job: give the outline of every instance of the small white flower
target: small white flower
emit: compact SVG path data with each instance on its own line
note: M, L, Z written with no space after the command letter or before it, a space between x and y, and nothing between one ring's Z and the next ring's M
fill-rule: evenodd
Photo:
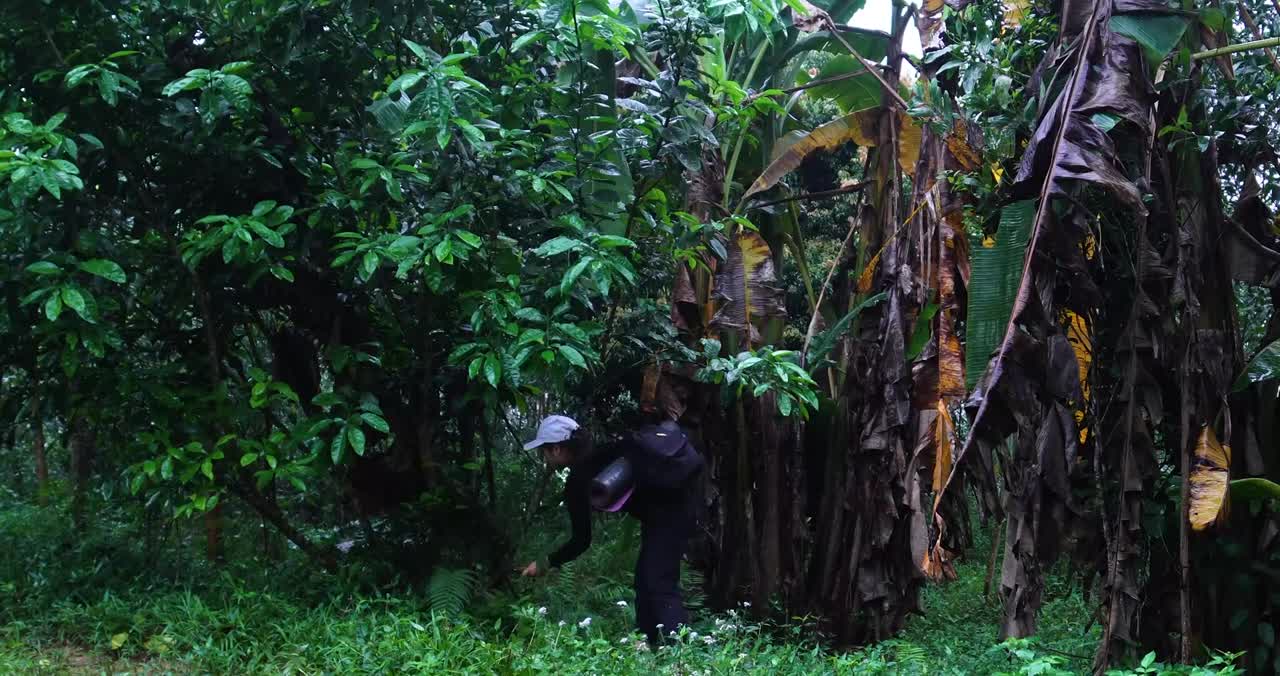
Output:
M660 630L663 629L665 625L661 623L656 624L656 628Z
M538 614L544 616L548 613L547 608L544 606L538 609Z
M750 608L751 607L751 603L746 601L742 601L742 606L746 608Z
M566 623L564 620L560 620L558 624L558 626L562 627L566 625Z
M689 635L690 639L697 639L699 635L696 631L691 631Z
M620 607L627 607L628 603L624 600L620 600L616 602L616 605Z
M578 627L584 628L588 627L591 623L592 619L591 617L587 617L578 623Z
M712 636L703 636L703 642L707 645L713 645L717 640Z

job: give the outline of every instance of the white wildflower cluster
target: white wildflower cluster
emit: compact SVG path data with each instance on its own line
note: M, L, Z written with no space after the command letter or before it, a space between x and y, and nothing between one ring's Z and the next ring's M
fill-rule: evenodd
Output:
M712 645L716 643L715 637L711 635L706 636L702 637L704 644L708 645Z
M619 607L624 607L624 608L628 606L628 603L624 600L620 600L615 603Z
M539 607L538 611L537 611L539 615L544 616L548 613L547 607L543 606Z
M589 627L592 621L592 618L588 616L578 623L579 628L585 628Z

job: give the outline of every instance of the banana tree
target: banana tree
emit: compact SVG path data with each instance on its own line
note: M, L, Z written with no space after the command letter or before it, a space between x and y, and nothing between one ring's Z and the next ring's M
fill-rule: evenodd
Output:
M1160 425L1160 384L1168 370L1161 345L1174 338L1157 305L1176 285L1190 292L1201 275L1173 276L1162 260L1187 255L1187 269L1199 268L1201 257L1185 249L1159 254L1152 243L1167 240L1156 233L1180 219L1174 200L1156 194L1157 216L1147 186L1166 177L1149 170L1154 116L1164 113L1166 104L1157 105L1152 75L1186 29L1188 17L1156 3L1119 3L1097 0L1063 6L1057 40L1032 78L1040 113L992 237L995 246L974 252L967 328L969 376L977 385L969 401L972 430L957 454L956 467L940 489L944 500L966 473L990 503L996 500L995 464L1002 468L1002 509L1008 516L1001 592L1005 602L1004 636L1033 634L1041 600L1044 562L1053 561L1074 530L1091 530L1074 488L1083 478L1103 489L1102 531L1107 542L1106 585L1109 616L1099 664L1109 663L1112 648L1136 637L1131 630L1137 618L1141 504L1153 478L1156 427ZM1206 423L1205 404L1216 385L1207 384L1179 406L1184 421L1177 436L1185 449L1191 426ZM1100 258L1130 260L1132 291L1121 292L1112 277L1110 296L1100 292ZM1105 392L1111 403L1091 435L1090 392ZM1090 365L1114 359L1123 365L1117 378Z

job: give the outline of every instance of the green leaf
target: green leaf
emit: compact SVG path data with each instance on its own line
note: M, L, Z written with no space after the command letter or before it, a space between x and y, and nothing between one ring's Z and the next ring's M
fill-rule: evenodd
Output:
M1280 500L1280 485L1264 478L1247 478L1231 481L1229 485L1230 499L1234 501L1240 501L1255 502L1267 500Z
M1008 204L1002 211L999 227L993 247L973 246L971 257L971 282L968 287L969 291L966 361L965 365L967 388L972 390L982 376L991 358L1003 339L1021 278L1030 229L1036 210L1035 199Z
M340 464L342 457L345 444L346 435L345 431L340 431L331 442L330 451L331 460L334 465Z
M839 77L848 78L807 89L807 95L832 100L846 113L877 107L881 102L881 89L878 80L869 72L852 55L844 54L829 60L812 80ZM810 79L805 77L801 84L807 83Z
M347 426L347 438L356 454L363 457L365 450L365 444L366 440L363 432L358 426Z
M424 64L431 62L428 52L424 47L414 42L407 39L402 40L410 49Z
M259 457L257 453L251 453L246 453L242 456L240 460L240 464L242 467L246 467L256 461L258 457Z
M906 347L905 357L909 361L914 361L922 352L932 335L932 320L940 307L936 304L928 302L917 317L911 337Z
M1264 347L1251 359L1244 370L1236 380L1232 390L1237 392L1246 389L1250 384L1273 379L1280 377L1280 339Z
M1110 132L1121 120L1119 116L1108 113L1100 112L1092 115L1092 121L1098 129L1104 133Z
M533 254L542 257L551 257L566 252L584 245L584 243L576 239L560 236L547 241L534 250Z
M452 233L469 246L473 248L481 248L483 241L479 236L469 231L461 230L456 230Z
M473 146L480 145L485 143L485 138L482 131L468 121L462 118L454 118L453 121L463 133L463 135Z
M560 288L561 295L569 295L578 279L587 268L595 259L591 256L586 256L566 272L561 281Z
M595 240L595 245L600 248L605 249L623 247L633 248L636 246L635 242L625 237L610 235L602 235Z
M828 354L834 347L842 336L848 331L854 319L865 309L882 301L888 296L882 292L865 299L839 320L830 328L813 338L804 360L811 370L822 364ZM720 343L716 342L714 346L718 353ZM712 346L708 345L708 350Z
M246 222L250 229L269 245L276 248L280 248L284 246L285 242L279 233L271 229L261 222L256 220L250 220Z
M512 44L510 51L513 54L520 51L529 44L537 40L542 39L545 35L544 31L540 30L535 30L516 39Z
M388 93L395 93L412 88L428 75L426 71L413 71L404 74L399 77L390 84L388 88Z
M446 260L451 258L452 250L451 238L446 237L439 242L433 249L433 254L438 261L445 262Z
M1225 13L1221 9L1214 7L1210 7L1200 10L1200 19L1201 23L1212 30L1218 31L1222 31L1226 29L1227 21Z
M81 270L116 283L123 283L128 280L121 266L112 261L104 259L94 259L87 261L81 262L78 266Z
M372 413L362 413L360 417L368 426L382 433L390 433L390 428L387 422L381 417Z
M40 275L54 275L62 271L56 264L46 261L40 261L27 266L26 271Z
M212 460L207 459L201 464L200 469L201 473L205 475L208 479L212 480L214 478L213 471Z
M62 312L63 306L62 298L59 294L55 293L45 302L44 310L47 317L50 321L56 321Z
M197 88L200 82L197 78L189 76L184 76L167 84L162 90L162 95L166 97L170 97L183 91Z
M502 365L496 354L490 352L485 358L483 366L484 375L486 380L492 387L497 388L501 380L502 372Z
M561 344L557 348L561 355L574 366L582 369L586 369L586 361L580 352L571 346Z
M1179 15L1151 12L1113 15L1110 20L1110 27L1112 31L1131 38L1141 44L1147 51L1153 63L1160 63L1178 43L1189 24L1189 18Z
M85 298L79 290L71 287L64 287L61 291L61 297L63 304L75 311L80 316L87 321L93 321L87 310Z

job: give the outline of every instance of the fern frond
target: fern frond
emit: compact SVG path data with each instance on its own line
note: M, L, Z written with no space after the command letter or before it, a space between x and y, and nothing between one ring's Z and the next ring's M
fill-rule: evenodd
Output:
M437 568L432 574L428 584L428 599L431 610L449 615L461 613L469 603L476 586L477 578L475 571L468 569Z

